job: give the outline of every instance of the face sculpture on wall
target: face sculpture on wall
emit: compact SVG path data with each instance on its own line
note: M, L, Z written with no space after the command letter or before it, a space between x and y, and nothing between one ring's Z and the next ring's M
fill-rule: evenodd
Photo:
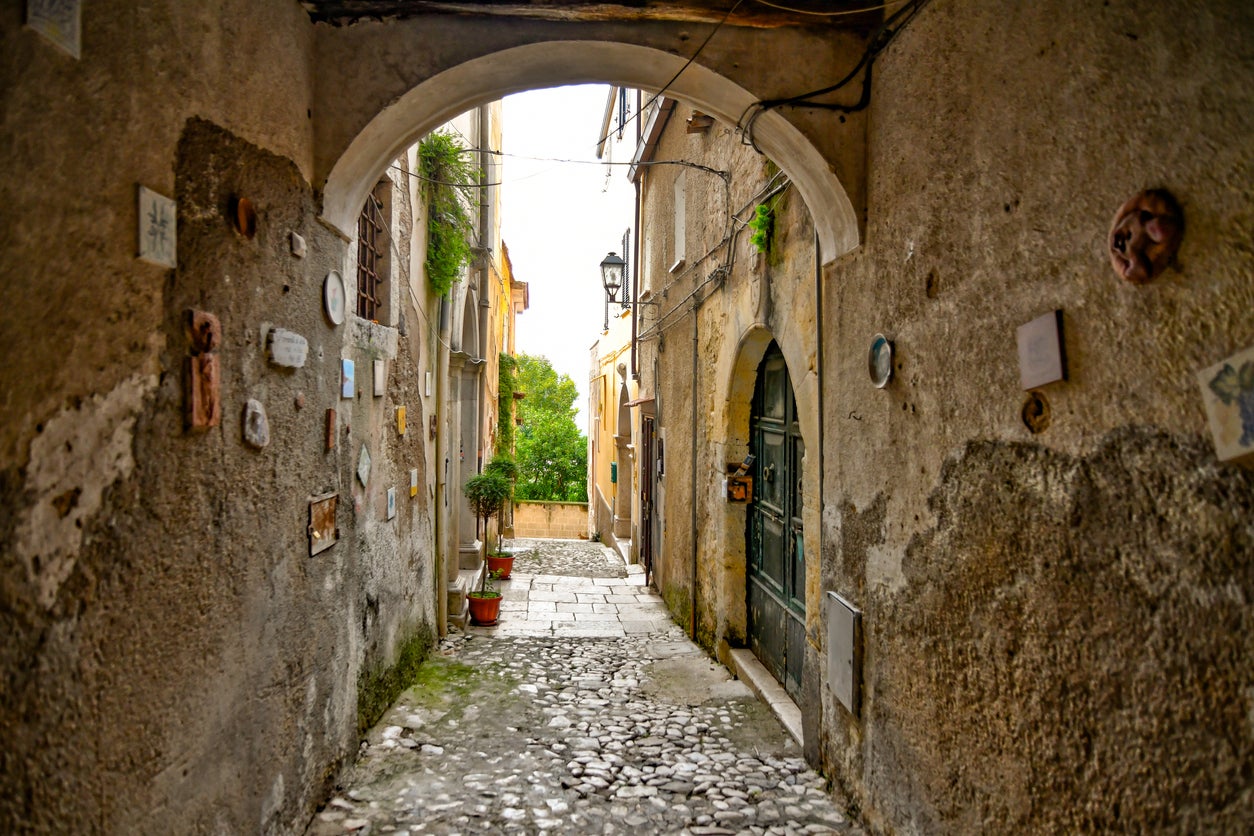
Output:
M1109 255L1112 266L1119 277L1135 284L1147 283L1162 273L1175 257L1183 234L1184 225L1183 214L1178 203L1170 193L1160 188L1140 192L1122 205L1116 214L1108 238Z

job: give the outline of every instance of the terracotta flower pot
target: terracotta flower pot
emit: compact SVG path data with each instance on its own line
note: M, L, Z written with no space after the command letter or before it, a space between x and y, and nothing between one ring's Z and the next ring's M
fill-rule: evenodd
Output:
M514 555L510 555L502 557L488 555L487 560L489 571L495 574L498 579L509 579L515 557Z
M502 599L499 593L493 593L491 597L481 597L483 593L471 593L467 596L471 619L476 624L488 626L497 624Z

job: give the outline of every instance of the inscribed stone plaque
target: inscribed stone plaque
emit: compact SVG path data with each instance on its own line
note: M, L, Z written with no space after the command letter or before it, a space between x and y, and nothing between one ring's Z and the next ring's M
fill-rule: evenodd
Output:
M146 188L141 185L138 189L138 258L162 266L173 268L177 266L176 249L176 202Z
M303 367L307 356L308 348L308 342L302 335L285 329L272 328L267 337L267 344L268 358L272 364L284 367L293 368Z
M1017 339L1021 384L1022 388L1026 390L1064 379L1065 373L1061 335L1062 310L1056 310L1043 315L1017 328Z

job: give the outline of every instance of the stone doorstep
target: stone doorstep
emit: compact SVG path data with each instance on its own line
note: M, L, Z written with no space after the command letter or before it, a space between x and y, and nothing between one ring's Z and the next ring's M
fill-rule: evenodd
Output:
M790 698L785 690L753 654L750 649L730 649L729 654L736 676L748 685L753 692L765 702L802 749L804 752L804 741L801 712L795 702Z

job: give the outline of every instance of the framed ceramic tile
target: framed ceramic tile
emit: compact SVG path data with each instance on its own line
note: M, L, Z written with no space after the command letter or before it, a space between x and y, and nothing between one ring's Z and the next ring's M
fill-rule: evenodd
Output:
M81 59L81 0L27 0L26 9L26 24L75 59Z
M385 394L386 384L386 361L382 360L373 360L373 393L374 397L381 397Z
M1248 467L1254 467L1254 345L1197 373L1197 379L1200 387L1217 456L1221 461L1229 461Z
M354 377L355 373L354 364L353 360L342 359L341 364L341 398L345 398L352 399L355 395L355 381Z
M176 202L140 185L138 189L138 258L160 266L177 268L176 243L177 218Z
M387 490L386 503L386 517L389 521L396 516L397 494L396 488L392 487Z

